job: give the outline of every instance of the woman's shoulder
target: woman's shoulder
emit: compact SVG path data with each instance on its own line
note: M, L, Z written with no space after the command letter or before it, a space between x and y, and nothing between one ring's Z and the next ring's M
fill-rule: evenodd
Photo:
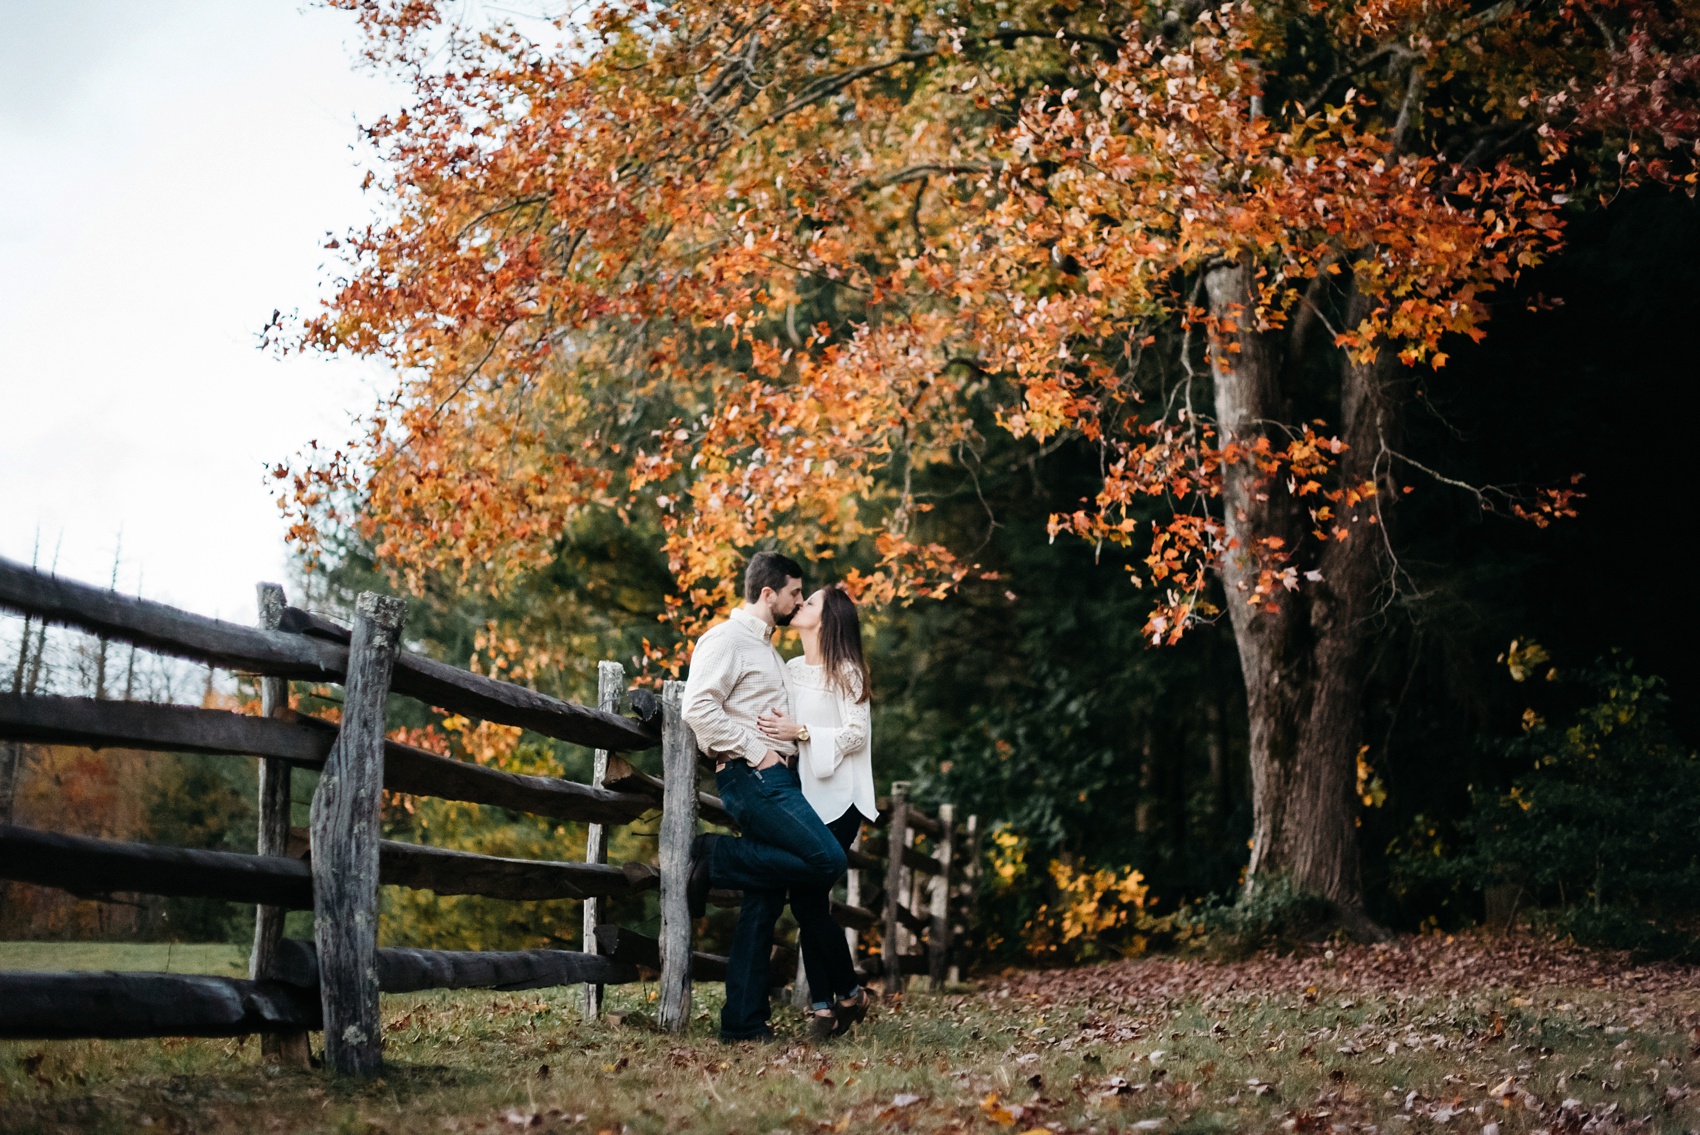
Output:
M841 668L839 676L838 687L851 701L860 701L863 695L864 677L860 669L852 665L846 665Z

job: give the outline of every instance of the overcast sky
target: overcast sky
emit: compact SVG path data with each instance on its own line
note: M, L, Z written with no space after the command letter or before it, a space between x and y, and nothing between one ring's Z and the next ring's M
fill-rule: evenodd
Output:
M290 0L0 0L0 556L28 561L39 530L45 562L58 542L60 575L105 583L122 532L121 589L234 620L252 620L254 582L286 577L286 555L265 469L315 439L336 444L349 438L351 415L367 409L383 376L366 363L274 358L257 348L257 334L273 308L309 310L330 267L322 240L367 220L371 206L357 188L368 153L358 145L356 124L395 103L396 90L354 66L352 18Z

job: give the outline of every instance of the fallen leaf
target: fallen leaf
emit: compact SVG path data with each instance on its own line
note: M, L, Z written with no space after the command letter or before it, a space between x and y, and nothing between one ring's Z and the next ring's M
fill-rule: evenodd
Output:
M1019 1106L1007 1107L999 1102L999 1094L995 1091L988 1094L980 1103L980 1109L993 1121L1004 1126L1013 1126L1025 1110Z

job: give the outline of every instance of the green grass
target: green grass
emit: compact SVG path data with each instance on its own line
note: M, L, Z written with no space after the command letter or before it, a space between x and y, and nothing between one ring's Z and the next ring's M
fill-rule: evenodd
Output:
M785 1041L769 1046L721 1046L712 1039L718 986L702 986L689 1035L671 1038L632 1024L583 1023L577 988L511 994L467 992L386 996L386 1074L372 1085L341 1084L322 1073L265 1066L254 1041L0 1042L0 1132L231 1131L399 1133L420 1131L727 1132L1110 1132L1358 1132L1478 1135L1491 1122L1505 1135L1574 1135L1592 1118L1591 1135L1700 1129L1691 1086L1700 1059L1689 1031L1700 1015L1700 991L1683 970L1619 979L1610 961L1544 973L1537 965L1499 979L1438 967L1403 979L1334 964L1332 953L1310 973L1264 959L1232 964L1122 963L1059 974L994 976L961 993L911 993L841 1042L816 1049L798 1041L800 1021L779 1010ZM653 985L610 990L610 1009L649 1010Z
M47 972L103 970L193 973L246 978L248 970L248 947L221 943L93 943L71 942L0 942L0 970Z

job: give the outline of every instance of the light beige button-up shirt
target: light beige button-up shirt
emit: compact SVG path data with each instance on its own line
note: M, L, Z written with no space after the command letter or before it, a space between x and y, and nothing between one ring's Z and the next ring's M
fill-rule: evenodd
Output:
M774 708L791 716L792 708L784 663L771 642L773 627L741 607L703 634L694 648L683 698L683 717L694 732L698 746L717 761L743 759L758 765L770 749L787 758L798 751L795 743L768 739L757 727L760 714Z

